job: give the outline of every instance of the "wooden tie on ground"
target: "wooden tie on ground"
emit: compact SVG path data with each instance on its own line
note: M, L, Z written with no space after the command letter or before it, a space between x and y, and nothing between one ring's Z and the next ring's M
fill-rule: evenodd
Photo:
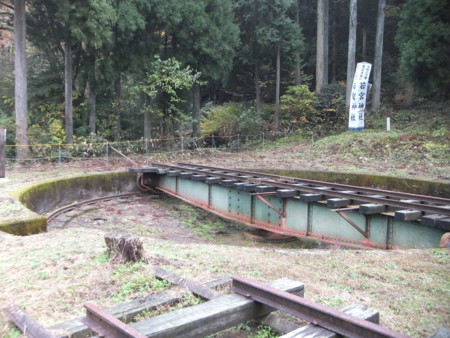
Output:
M142 299L130 303L105 310L101 310L92 304L85 304L87 316L45 329L15 306L8 307L5 311L8 317L29 337L86 337L92 333L91 329L101 336L112 337L197 337L215 333L252 319L261 319L278 308L297 315L313 323L289 332L284 337L338 337L337 332L343 327L357 325L365 330L370 329L374 337L406 337L402 335L377 325L379 318L378 312L360 305L352 305L343 309L339 312L303 299L304 284L285 278L264 285L241 277L234 277L232 290L236 292L225 296L208 288L217 285L224 285L224 280L203 285L176 275L158 267L154 270L160 278L166 278L173 283L180 284L190 289L195 289L195 294L204 294L209 301L190 307L180 309L129 325L123 323L131 320L140 312L150 308L155 309L158 305L172 303L176 301L166 290L156 295L150 295L146 301ZM329 318L341 320L334 330L329 330ZM365 335L357 334L354 337L362 337ZM311 313L316 315L317 319L311 317ZM312 308L302 309L306 305ZM283 301L280 297L287 297Z

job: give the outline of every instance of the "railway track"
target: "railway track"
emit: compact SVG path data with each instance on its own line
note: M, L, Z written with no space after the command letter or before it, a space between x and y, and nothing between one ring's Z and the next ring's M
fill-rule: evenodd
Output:
M144 194L141 192L119 194L102 197L87 200L77 203L62 207L52 211L47 215L47 221L49 224L54 221L60 216L72 211L76 210L80 210L80 212L87 211L86 207L88 207L100 202L110 201L116 199L122 199L134 196L141 196ZM71 220L66 220L63 226L67 224Z
M208 183L217 183L222 185L235 186L256 195L284 197L297 197L304 202L311 202L326 203L328 207L332 208L337 211L343 211L356 210L365 215L380 213L387 214L400 221L419 221L424 225L439 228L450 231L450 199L439 197L421 195L371 188L297 178L239 170L235 170L187 163L178 163L178 165L172 165L157 163L152 163L152 167L146 167L135 170L141 173L150 172L172 176L178 176L195 180L202 180Z

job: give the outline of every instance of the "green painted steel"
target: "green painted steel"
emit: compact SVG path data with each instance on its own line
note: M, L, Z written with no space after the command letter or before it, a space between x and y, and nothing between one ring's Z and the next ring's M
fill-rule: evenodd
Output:
M394 221L393 217L383 214L377 214L369 216L362 215L357 211L345 211L345 216L349 218L352 223L358 227L359 231L345 219L324 204L315 202L309 203L301 202L298 197L284 198L279 198L273 195L258 197L254 194L231 187L226 187L219 184L207 184L202 181L195 181L188 178L172 177L160 174L154 181L156 185L164 191L181 198L193 204L214 212L220 215L243 223L252 226L291 235L321 240L326 242L357 247L394 248L415 248L438 247L440 239L445 231L439 229L422 225L416 221L404 222Z
M255 198L255 210L254 215L255 220L260 221L272 225L281 226L282 221L282 217L274 210L259 199ZM274 208L280 212L282 212L282 202L280 198L274 197L272 196L268 196L263 198L270 203Z

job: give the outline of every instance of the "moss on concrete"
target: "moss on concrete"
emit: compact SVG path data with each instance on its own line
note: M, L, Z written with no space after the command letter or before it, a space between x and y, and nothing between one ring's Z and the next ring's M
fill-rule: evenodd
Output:
M28 235L46 231L47 227L47 219L39 214L79 201L100 197L117 194L137 191L135 180L135 174L124 171L120 172L111 172L78 176L36 183L12 193L12 197L22 203L7 201L15 208L13 213L8 212L9 206L5 208L5 212L0 214L0 230L15 235Z
M0 223L0 231L1 231L15 235L19 235L22 236L40 233L47 230L47 217L35 214L36 216L25 220L17 221L4 222Z

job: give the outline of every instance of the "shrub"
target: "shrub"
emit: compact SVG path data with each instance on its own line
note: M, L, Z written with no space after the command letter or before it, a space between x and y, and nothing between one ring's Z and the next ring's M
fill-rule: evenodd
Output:
M213 135L218 136L231 136L239 134L244 135L252 135L261 131L263 124L262 114L257 113L256 108L246 103L227 103L222 105L217 105L211 106L204 110L204 114L201 125L201 129L203 136L209 136Z

